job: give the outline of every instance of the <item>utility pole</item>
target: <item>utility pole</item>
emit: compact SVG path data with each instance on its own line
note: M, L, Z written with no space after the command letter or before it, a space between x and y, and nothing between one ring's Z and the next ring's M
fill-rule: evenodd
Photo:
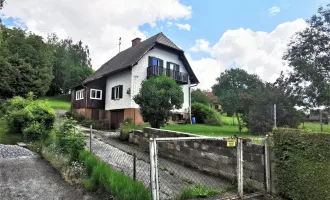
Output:
M323 130L323 112L322 111L324 110L320 109L320 121L321 133Z
M274 104L274 128L277 128L277 121L276 114L277 116L276 111L276 104Z

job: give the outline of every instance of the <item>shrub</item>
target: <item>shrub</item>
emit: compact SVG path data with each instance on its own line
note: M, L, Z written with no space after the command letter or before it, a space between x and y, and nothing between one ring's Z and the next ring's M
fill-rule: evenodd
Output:
M133 119L129 118L125 118L127 119L124 119L120 127L120 134L119 139L123 140L124 141L128 141L129 137L129 133L135 129L136 129L136 125L133 123Z
M77 113L71 112L73 111L69 111L67 112L66 113L66 117L68 118L72 118L78 122L81 122L85 120L86 118L82 115Z
M113 195L118 199L125 200L137 200L135 199L151 200L150 192L142 183L133 180L129 177L120 172L114 170L109 167L105 162L101 161L97 158L91 153L87 151L81 151L79 157L79 161L83 163L87 170L87 175L88 179L85 182L85 187L91 190L95 190L95 189L99 188Z
M11 99L7 100L4 105L5 109L5 118L7 123L8 131L12 133L22 133L24 128L28 123L28 118L27 114L24 109L30 102L30 101L21 97L17 96Z
M30 124L23 130L24 136L25 134L26 139L33 141L39 140L43 140L47 139L49 132L42 123L36 122L34 122Z
M197 198L202 198L211 197L219 194L224 192L226 190L220 190L210 189L204 186L205 185L197 184L199 185L194 185L185 187L181 192L176 198L177 200L181 200Z
M276 129L274 132L274 147L276 166L276 172L278 180L276 186L279 193L285 197L291 199L299 199L303 200L312 199L330 199L330 173L328 173L330 170L330 134L301 132L303 130L289 129Z
M55 121L56 116L55 113L54 109L52 109L50 105L47 101L41 100L32 101L32 102L26 106L24 110L27 112L28 120L31 122L38 122L43 124L47 130L51 130Z
M75 129L76 122L74 120L70 119L66 119L59 127L55 129L56 144L62 153L71 155L70 156L70 161L74 161L78 160L79 152L79 151L83 150L86 145L86 142L84 137L82 133Z
M221 115L217 111L206 105L199 103L193 103L192 106L192 116L196 118L197 123L200 123L212 125L221 125Z

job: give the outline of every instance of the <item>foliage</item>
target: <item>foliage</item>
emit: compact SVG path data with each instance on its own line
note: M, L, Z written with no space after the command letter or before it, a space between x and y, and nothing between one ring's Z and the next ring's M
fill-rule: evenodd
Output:
M20 142L23 141L23 138L21 134L9 134L7 128L7 126L6 122L4 118L0 118L0 144L11 144L13 145L18 143L16 142Z
M210 189L203 185L199 184L198 185L194 185L185 187L181 192L176 198L178 200L184 200L188 199L201 198L212 197L224 192L224 190L219 190L221 191L214 189Z
M191 103L200 103L206 105L210 105L211 101L211 99L205 94L206 93L200 90L201 89L196 89L191 92Z
M86 143L85 139L82 133L81 133L75 128L76 124L75 120L69 119L65 119L61 125L53 131L55 131L56 144L61 152L65 154L69 154L70 155L70 159L71 161L75 161L77 160L79 155L79 151L84 150Z
M278 129L274 131L274 148L276 163L276 172L278 180L276 185L278 192L287 198L304 200L311 199L330 199L330 174L328 173L330 169L330 135L321 133L303 132L301 130L293 129Z
M23 130L24 135L28 140L32 141L43 140L47 139L49 132L50 131L46 129L45 125L36 121L31 123Z
M87 175L88 179L85 182L85 187L91 190L101 189L113 195L117 198L123 200L132 200L139 199L150 200L151 198L149 190L145 188L143 184L138 181L134 181L129 177L120 172L114 170L109 167L105 162L101 161L97 158L91 153L87 151L82 151L79 156L79 160L83 163L87 170Z
M39 100L34 100L36 101L32 101L24 108L24 112L25 110L28 121L28 122L32 123L36 122L41 123L43 124L45 129L47 130L51 130L53 125L55 121L55 111L51 108L49 103L47 101Z
M296 96L302 96L307 104L304 106L325 105L330 106L330 95L329 91L330 87L330 59L328 55L330 54L330 25L329 27L330 20L329 16L330 12L330 4L325 7L326 8L321 7L318 9L317 14L314 15L307 21L308 25L306 29L295 34L288 46L288 49L283 58L288 61L289 66L293 68L289 78L288 77L287 82L293 85L294 92Z
M158 76L156 77L152 77L148 79L143 82L138 94L134 96L134 100L140 107L140 111L144 121L150 122L151 127L156 128L160 128L168 119L171 115L171 109L181 109L183 102L183 95L182 88L172 79L166 76Z
M77 44L73 43L72 39L67 39L59 40L55 34L48 35L48 43L53 53L53 71L54 78L51 83L48 95L55 95L59 94L66 93L74 86L79 84L90 75L94 72L91 67L91 62L89 50L88 46L83 46L82 40L76 43Z
M134 123L132 118L125 118L120 126L120 134L119 139L123 140L124 141L128 141L129 137L129 133L135 129L136 127L136 125Z
M10 29L0 24L0 36L1 40L0 57L0 98L6 99L15 96L24 96L30 91L34 92L37 96L41 96L46 93L53 78L52 69L52 53L48 45L44 42L42 37L21 29L14 28Z
M221 118L220 113L208 106L200 103L193 103L192 106L192 111L191 109L192 116L196 118L197 123L203 123L211 125L221 125Z
M85 120L85 117L82 115L71 111L67 111L69 112L66 112L66 117L68 118L72 118L78 122L81 122Z
M5 2L5 0L0 0L0 11L2 9Z
M219 78L217 78L217 82L212 88L214 95L218 96L219 102L222 105L224 112L235 113L239 123L239 130L242 126L242 123L240 122L239 113L243 114L247 114L248 106L254 97L255 91L256 90L263 86L263 82L261 80L257 75L252 74L248 74L245 70L236 68L238 69L231 69L221 73Z

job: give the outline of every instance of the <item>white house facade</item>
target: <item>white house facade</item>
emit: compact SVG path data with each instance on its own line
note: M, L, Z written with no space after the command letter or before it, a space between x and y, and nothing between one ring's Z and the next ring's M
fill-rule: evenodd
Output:
M79 96L79 98L73 98L72 103L72 108L77 112L84 115L89 118L109 120L111 128L118 128L120 123L126 118L132 118L136 124L140 124L144 123L139 111L139 106L134 102L133 97L139 92L142 82L152 76L164 74L172 78L182 87L184 95L182 109L172 110L173 115L170 121L176 121L190 118L191 97L190 95L191 87L198 84L198 80L184 55L183 51L179 48L162 33L160 33L142 42L139 38L132 40L132 47L121 52L107 62L91 76L86 79L82 84L73 89L73 96Z

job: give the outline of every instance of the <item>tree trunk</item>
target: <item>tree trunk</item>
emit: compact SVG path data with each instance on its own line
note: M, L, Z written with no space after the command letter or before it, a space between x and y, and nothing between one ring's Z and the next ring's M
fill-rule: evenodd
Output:
M236 116L237 118L239 131L241 132L242 128L239 116L237 112L236 111Z

